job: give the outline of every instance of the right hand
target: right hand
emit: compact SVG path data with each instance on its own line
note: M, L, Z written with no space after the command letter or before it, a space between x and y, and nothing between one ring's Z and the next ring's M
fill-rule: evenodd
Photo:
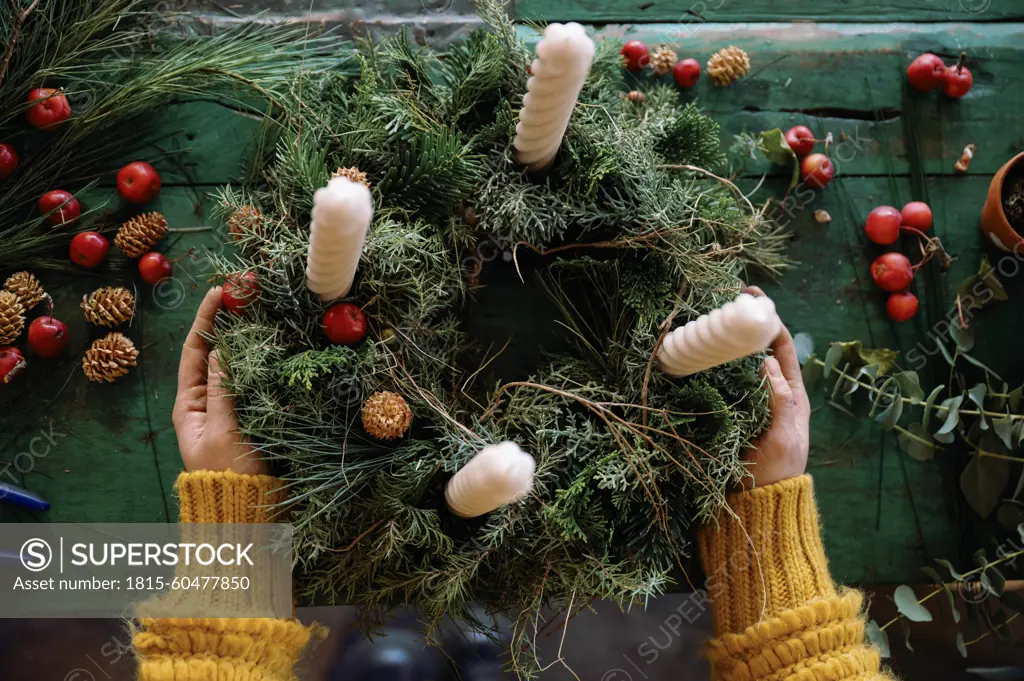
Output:
M214 287L205 296L197 312L196 318L183 346L179 367L178 388L172 417L184 466L190 472L198 470L227 471L253 475L268 474L268 464L259 458L259 452L242 439L238 432L239 427L232 400L223 387L224 373L220 368L216 352L211 353L203 336L212 331L215 315L221 306L222 288Z
M770 427L753 444L746 454L755 487L762 487L788 478L800 476L805 473L809 452L809 434L810 406L792 336L788 330L784 327L771 346L772 354L765 362L762 368L762 376L767 378L771 391L771 403L772 421ZM750 287L746 290L754 295L765 295L758 287Z

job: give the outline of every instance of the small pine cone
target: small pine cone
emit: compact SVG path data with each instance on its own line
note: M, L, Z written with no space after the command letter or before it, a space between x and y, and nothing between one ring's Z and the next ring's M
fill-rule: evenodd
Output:
M114 327L131 320L134 315L134 296L128 289L119 287L103 287L84 297L81 304L86 320L94 324L109 327Z
M0 292L0 345L5 346L12 345L20 335L25 325L24 307L16 294L5 289Z
M394 392L382 391L374 393L364 401L361 412L363 426L367 433L380 440L388 440L399 439L408 431L413 418L413 414L402 396Z
M678 59L676 52L667 46L662 44L651 56L650 61L650 67L655 74L659 76L663 76L671 72Z
M727 86L743 77L750 69L750 61L746 52L737 46L730 46L720 50L711 56L707 64L707 72L716 86Z
M369 188L371 187L367 174L361 171L356 167L352 167L348 168L339 168L332 176L332 180L343 176L353 182L360 183Z
M627 93L627 98L630 102L637 103L642 103L646 100L644 93L637 90L633 90Z
M123 224L115 237L115 243L128 258L138 258L153 249L164 237L168 228L168 222L160 212L151 212L136 216Z
M229 218L227 222L229 232L235 240L237 240L247 235L258 234L262 234L261 223L263 216L261 212L255 207L251 205L245 205L234 212Z
M22 271L11 275L6 281L4 287L7 291L15 294L24 308L25 312L31 311L46 295L42 286L34 275L26 271Z
M83 371L89 380L95 382L107 382L112 383L117 379L129 373L130 368L135 367L137 362L138 352L133 342L121 333L113 332L94 342L83 358Z

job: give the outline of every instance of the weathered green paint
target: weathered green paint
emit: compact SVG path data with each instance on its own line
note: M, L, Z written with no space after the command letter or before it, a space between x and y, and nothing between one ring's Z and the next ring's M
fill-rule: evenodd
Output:
M766 283L791 329L811 333L822 350L829 340L862 338L866 344L910 349L952 304L951 290L975 267L984 248L976 223L990 174L1024 143L1019 137L1022 96L1018 87L1024 26L1017 24L859 24L703 24L696 33L672 41L703 61L717 48L736 43L751 51L755 73L734 87L716 90L705 78L692 93L731 133L806 122L817 132L843 133L862 146L846 145L837 182L794 212L792 256L803 263L776 284ZM6 462L32 469L18 480L52 500L53 509L38 519L52 521L160 521L173 515L172 483L181 466L170 421L179 348L206 284L203 263L190 257L176 264L176 280L154 294L135 277L131 263L121 272L83 273L64 282L42 274L57 300L57 314L71 322L72 344L65 360L34 360L29 379L0 391L0 477ZM852 419L824 406L816 395L810 467L816 478L831 562L839 579L856 582L912 581L928 558L957 554L955 463L944 458L924 465L901 457L894 440L866 419ZM163 111L159 126L169 134L159 148L176 152L160 164L167 186L152 208L166 212L174 228L210 225L196 205L210 209L206 194L219 184L237 179L239 160L252 141L259 122L212 103L182 103ZM915 321L897 327L884 316L884 296L872 286L866 271L879 250L861 238L862 217L878 202L899 205L912 198L928 198L936 214L936 232L958 258L947 275L930 272L918 285L923 311ZM103 284L138 285L140 315L127 331L143 352L138 370L116 385L87 384L79 370L81 354L98 332L86 327L76 306L82 295ZM903 91L903 71L908 57L928 48L950 57L964 46L971 54L976 88L960 102ZM1023 379L1013 335L997 331L1016 316L1008 303L985 311L976 323L985 340L977 355L1013 382ZM638 38L653 44L680 33L677 26L649 25L638 27L606 26L597 35ZM163 247L172 256L221 242L213 232L172 235ZM20 456L52 421L54 433L68 433L43 457ZM952 164L967 141L979 146L969 177L951 176ZM909 175L918 158L929 175L925 197L911 195ZM27 520L32 515L0 503L0 521ZM828 226L815 223L810 215L816 207L828 210L834 219ZM782 176L785 170L754 166L746 183L751 187L763 170ZM785 186L781 177L771 177L765 190L780 196ZM1007 281L1012 297L1024 293L1019 276ZM886 120L875 123L872 107L886 109ZM898 196L890 191L889 171L897 175ZM945 382L925 371L924 383ZM919 139L916 146L906 142L908 129ZM580 10L565 1L554 9ZM533 0L519 0L519 14Z
M1024 7L1013 1L971 0L925 0L902 3L866 3L853 0L818 0L814 2L793 2L789 0L752 0L740 3L727 0L562 0L556 3L545 0L515 0L515 17L522 20L573 21L594 23L615 22L647 23L652 22L672 22L692 27L708 22L840 21L903 22L908 21L925 22L960 21L982 22L1011 21L1024 18Z

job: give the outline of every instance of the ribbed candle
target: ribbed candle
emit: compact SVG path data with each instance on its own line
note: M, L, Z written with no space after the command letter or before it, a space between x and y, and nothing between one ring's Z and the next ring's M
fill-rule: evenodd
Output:
M446 501L451 511L457 515L466 518L479 516L522 498L531 491L535 469L535 462L532 456L524 452L514 443L506 441L496 445L487 446L475 455L449 482L446 489Z
M307 287L327 302L347 295L351 289L367 233L373 214L373 206L370 191L366 186L343 177L337 177L315 193L310 230L310 241L307 261L306 280Z
M595 50L594 44L580 24L574 22L566 24L551 23L536 47L536 57L531 66L532 75L528 82L514 141L518 160L534 171L544 169L552 163L559 149L579 94L590 68Z
M755 297L745 293L734 300L715 310L673 330L664 339L657 355L663 370L671 376L683 376L699 372L761 351L767 348L782 330L782 323L776 312L774 302L763 296Z

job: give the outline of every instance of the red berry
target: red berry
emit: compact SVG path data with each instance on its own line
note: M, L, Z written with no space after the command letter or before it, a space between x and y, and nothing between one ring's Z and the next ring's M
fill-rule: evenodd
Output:
M891 319L897 322L904 322L915 316L918 309L919 303L918 298L913 294L909 292L899 292L890 294L886 304L886 310Z
M896 242L899 238L899 232L902 221L901 213L892 206L879 206L872 210L868 215L865 226L865 232L869 239L876 244L889 245Z
M943 86L946 79L946 67L941 58L931 53L923 53L915 59L909 66L907 72L910 85L916 89L924 92L933 90Z
M92 231L78 233L71 241L70 254L72 261L84 267L92 268L101 264L108 254L110 247L109 241L99 233Z
M126 201L136 204L145 204L155 199L161 188L161 178L153 166L146 162L138 161L129 164L120 169L117 175L117 187L119 195Z
M970 71L960 63L955 66L950 66L946 71L946 78L943 86L943 90L946 95L953 98L961 98L970 90L973 84L973 77Z
M62 321L50 316L44 316L35 319L29 326L28 335L28 345L35 354L48 359L56 358L63 352L69 342L68 327Z
M8 179L15 171L19 164L19 159L13 147L8 144L4 143L0 145L0 182Z
M829 158L825 155L820 153L817 153L806 156L801 162L800 170L803 181L808 185L814 188L821 189L828 185L834 175L835 169L833 164Z
M890 252L882 255L871 264L871 274L875 283L884 290L891 292L900 292L906 290L913 278L914 274L909 258L898 252Z
M625 57L626 64L626 68L631 71L639 71L646 67L650 61L649 47L641 41L637 40L632 40L625 43L620 53Z
M331 343L338 345L348 345L361 342L366 336L368 327L366 317L357 305L350 303L339 303L327 310L322 319L322 328Z
M239 274L230 275L223 286L222 295L222 301L224 308L233 313L240 314L255 300L259 297L261 290L257 275L250 271Z
M784 135L786 142L798 157L806 156L812 152L815 144L815 138L813 133L808 127L801 125L797 125L786 131Z
M4 347L0 349L0 383L7 384L14 380L20 372L26 368L27 364L21 351L15 347Z
M902 224L915 228L923 232L928 231L933 223L933 215L931 209L926 203L918 201L908 203L904 206L901 212Z
M695 59L691 58L687 58L676 63L673 68L673 76L676 82L680 87L689 88L695 86L699 79L701 74L701 64Z
M81 207L79 201L70 193L64 190L53 190L40 197L38 204L39 211L44 214L48 214L47 221L52 225L56 226L69 225L75 222L81 214Z
M71 107L62 91L50 88L39 88L31 90L26 101L37 103L27 109L26 116L28 123L34 127L46 130L51 130L71 117Z
M145 253L139 260L138 267L142 279L148 284L155 285L166 279L170 278L172 273L172 264L165 255L157 252Z

